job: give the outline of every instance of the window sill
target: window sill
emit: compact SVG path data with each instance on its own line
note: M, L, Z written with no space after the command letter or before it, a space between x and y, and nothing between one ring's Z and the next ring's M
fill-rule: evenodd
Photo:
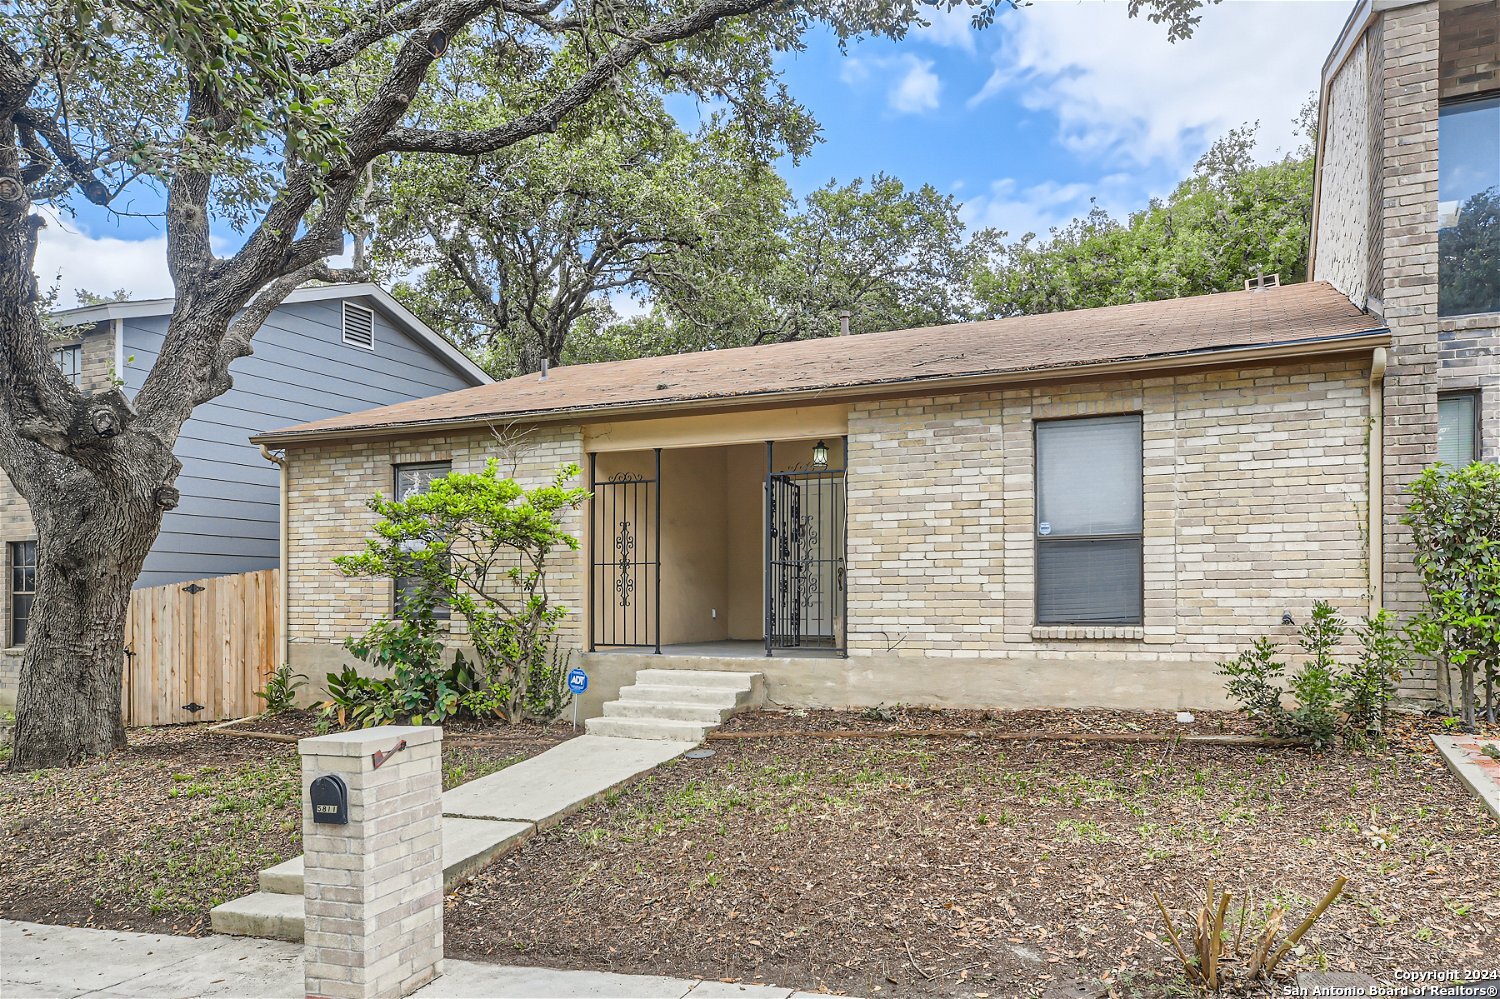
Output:
M1100 625L1090 626L1070 626L1049 625L1032 627L1031 633L1032 639L1075 640L1143 640L1145 636L1145 626Z
M1500 328L1500 312L1489 312L1462 315L1442 316L1438 318L1438 332L1449 332L1471 330L1480 330Z

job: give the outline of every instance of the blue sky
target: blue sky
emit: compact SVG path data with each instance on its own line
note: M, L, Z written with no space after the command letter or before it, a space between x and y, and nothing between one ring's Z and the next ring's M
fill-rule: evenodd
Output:
M1123 1L1045 0L1018 11L1004 10L991 28L975 32L960 9L898 43L871 41L852 46L846 57L828 36L814 37L808 51L784 59L785 78L822 124L824 143L790 174L799 194L834 177L842 180L883 170L913 184L927 182L965 202L970 220L1020 233L1057 224L1087 211L1091 195L1116 215L1144 205L1149 197L1170 191L1214 138L1245 121L1261 120L1262 156L1296 146L1291 120L1318 82L1320 67L1352 5L1344 2L1281 2L1234 0L1205 9L1196 37L1173 45L1166 40L1164 27L1128 18Z
M1233 0L1205 9L1196 37L1170 45L1161 26L1127 18L1125 0L1041 0L1019 11L1004 10L991 28L974 32L963 10L943 16L899 42L873 41L854 44L846 54L823 32L810 36L807 50L781 59L788 86L822 124L822 143L799 166L782 166L799 195L826 182L886 172L914 185L929 183L963 201L966 221L1020 233L1046 230L1088 210L1090 197L1118 216L1171 189L1215 137L1246 121L1261 120L1261 155L1292 149L1298 141L1290 120L1317 85L1320 67L1353 3L1281 0ZM37 269L47 284L60 271L61 305L72 304L75 287L104 292L126 286L139 298L171 294L160 233L144 220L116 221L94 211L55 221L43 234Z

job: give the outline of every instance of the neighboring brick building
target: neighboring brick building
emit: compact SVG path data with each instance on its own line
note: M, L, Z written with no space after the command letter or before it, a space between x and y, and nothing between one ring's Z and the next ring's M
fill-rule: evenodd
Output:
M1293 635L1282 614L1301 622L1319 598L1358 618L1370 611L1368 426L1388 331L1324 283L1072 313L578 367L264 434L256 439L285 449L288 479L290 663L312 677L347 662L341 641L393 609L393 584L341 578L332 557L359 549L372 521L365 499L395 489L409 469L474 471L503 450L496 439L525 433L516 475L535 485L575 461L598 498L572 523L583 549L556 561L548 590L572 610L563 639L594 676L586 708L608 698L644 664L752 666L766 674L773 701L816 704L931 703L977 705L1205 706L1223 701L1214 665L1264 634Z
M1409 482L1439 455L1450 462L1500 458L1500 244L1500 51L1500 4L1493 0L1365 1L1356 7L1324 67L1311 275L1329 282L1386 323L1392 340L1383 401L1384 604L1400 612L1411 612L1422 600L1407 533L1399 523Z

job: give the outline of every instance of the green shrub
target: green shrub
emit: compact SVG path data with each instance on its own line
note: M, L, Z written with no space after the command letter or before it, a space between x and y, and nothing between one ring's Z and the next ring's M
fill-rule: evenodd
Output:
M1348 630L1344 621L1331 605L1320 600L1298 634L1302 660L1295 670L1278 658L1277 645L1264 637L1234 659L1219 663L1216 671L1227 679L1226 690L1263 732L1279 737L1307 739L1317 747L1327 747L1340 738L1355 744L1380 735L1405 660L1401 642L1393 632L1388 614L1383 610L1356 630L1361 652L1351 664L1340 663L1336 653Z
M1484 715L1491 722L1496 721L1496 674L1500 667L1500 465L1477 462L1459 469L1439 464L1424 471L1411 485L1412 500L1402 522L1412 528L1416 562L1429 604L1413 621L1410 629L1417 652L1436 658L1441 668L1447 702L1452 705L1452 670L1457 669L1460 679L1459 709L1465 730L1474 732L1477 719L1477 680L1484 677Z
M265 689L254 694L265 703L265 714L278 714L294 708L298 691L308 683L304 675L292 672L290 664L284 662L268 676Z
M560 518L586 501L588 491L565 486L579 471L576 465L564 466L549 485L528 490L498 473L498 462L491 460L481 474L454 473L432 481L426 492L391 501L377 495L368 504L380 518L362 553L337 557L334 562L345 574L408 580L400 617L376 622L363 636L346 641L348 649L372 666L391 670L389 678L372 680L343 673L330 675L330 712L339 714L342 725L372 725L394 720L435 723L457 713L514 722L527 718L550 722L570 701L565 682L568 658L557 650L555 632L567 609L550 601L546 586L546 563L556 549L576 550L579 541L561 527ZM464 620L475 660L459 655L445 664L443 646L433 610L439 603Z

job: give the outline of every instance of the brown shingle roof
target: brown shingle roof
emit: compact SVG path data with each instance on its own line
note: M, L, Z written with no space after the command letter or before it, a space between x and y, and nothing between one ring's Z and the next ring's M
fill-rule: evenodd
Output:
M1277 345L1295 346L1384 331L1384 326L1323 281L1254 292L1232 292L1190 298L852 336L555 368L544 381L536 374L269 432L254 439L265 442L434 426L522 420L674 407L700 400L744 400L816 395L829 398L908 386L920 392L926 384L993 375L999 380L1025 373L1057 371L1061 377L1078 367L1160 360L1163 366L1206 352Z

